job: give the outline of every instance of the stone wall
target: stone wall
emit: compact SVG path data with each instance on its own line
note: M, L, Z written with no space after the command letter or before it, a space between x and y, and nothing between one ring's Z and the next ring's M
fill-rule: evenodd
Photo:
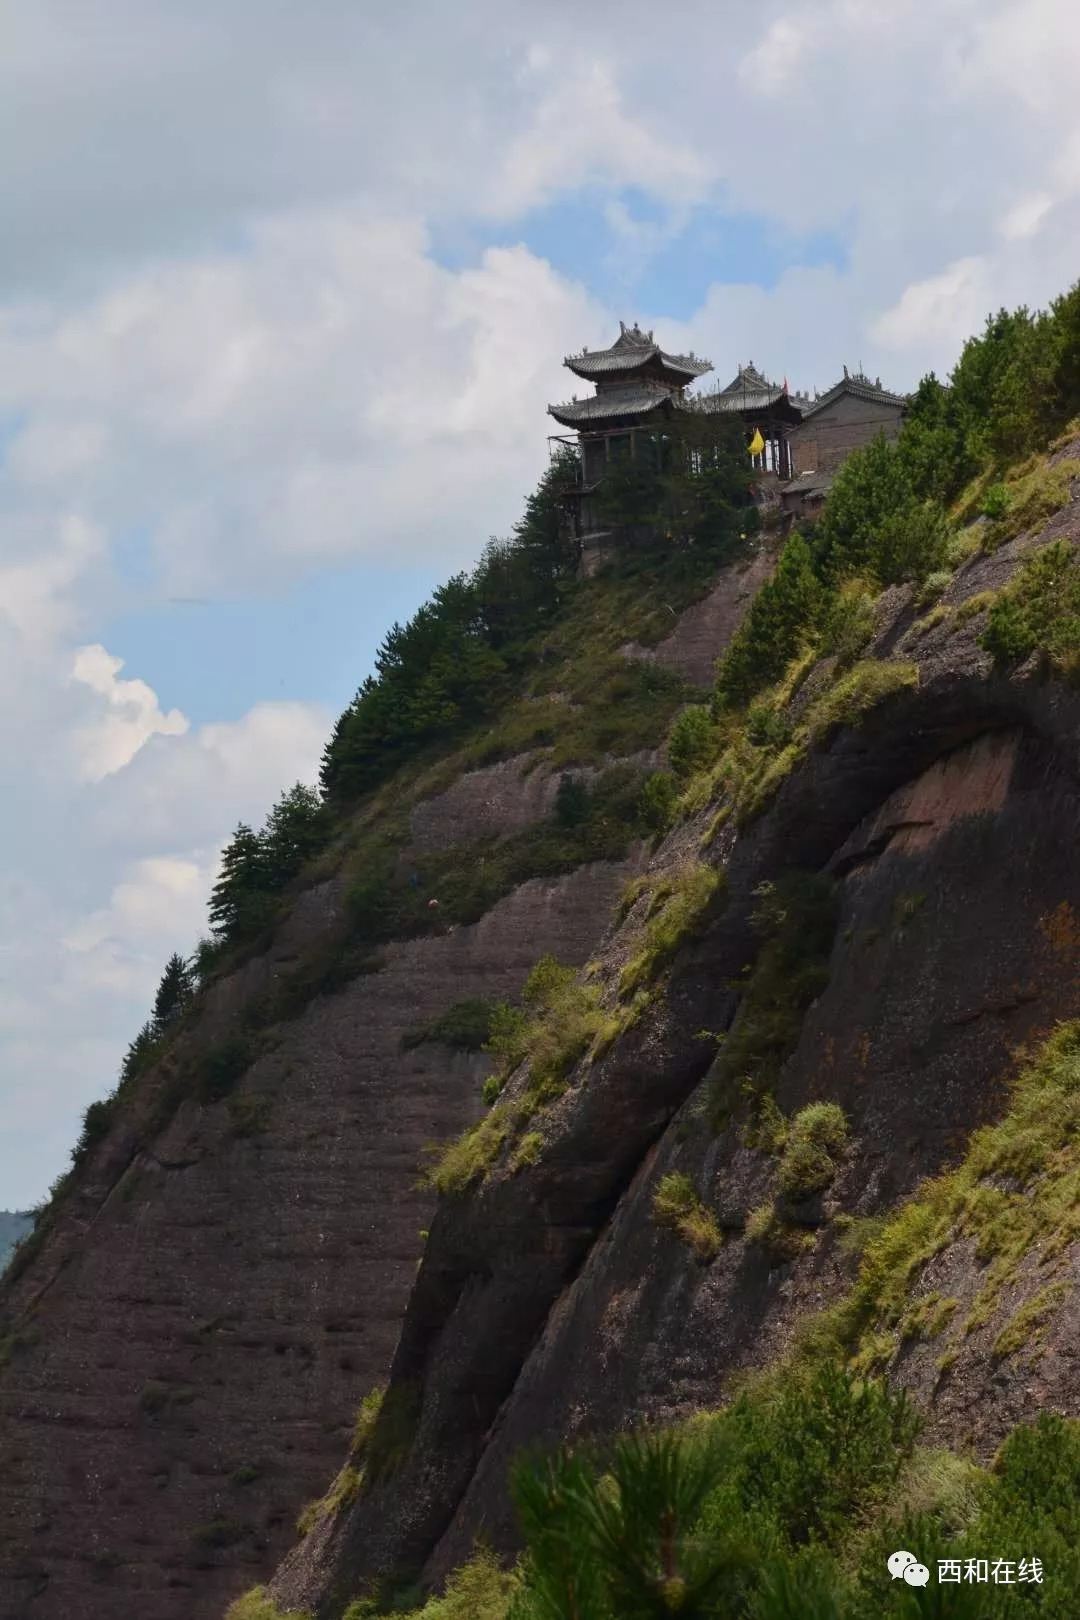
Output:
M853 450L867 444L882 430L890 441L899 435L902 414L897 407L843 395L832 404L813 415L793 432L792 445L796 476L806 472L834 472Z

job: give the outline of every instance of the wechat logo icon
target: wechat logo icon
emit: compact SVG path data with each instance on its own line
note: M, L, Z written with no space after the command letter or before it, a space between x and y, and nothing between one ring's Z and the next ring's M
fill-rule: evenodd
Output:
M930 1574L928 1567L920 1563L913 1554L905 1550L898 1550L888 1557L887 1566L893 1580L901 1578L909 1585L917 1587L925 1586L929 1582Z

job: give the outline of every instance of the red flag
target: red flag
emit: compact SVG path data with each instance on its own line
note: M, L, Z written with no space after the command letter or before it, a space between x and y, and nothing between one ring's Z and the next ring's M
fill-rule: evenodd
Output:
M788 380L785 375L783 382L782 393L785 395L787 395L789 391Z

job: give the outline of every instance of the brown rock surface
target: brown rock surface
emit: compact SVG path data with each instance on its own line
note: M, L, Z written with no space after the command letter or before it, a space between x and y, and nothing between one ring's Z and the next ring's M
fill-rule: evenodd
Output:
M388 1369L433 1204L416 1182L425 1144L457 1132L476 1116L486 1060L428 1045L403 1053L400 1037L464 995L513 995L544 950L580 964L592 950L630 866L602 863L553 882L527 882L473 926L386 949L386 968L312 1004L245 1076L230 1103L203 1108L187 1103L150 1148L135 1155L110 1142L87 1172L49 1244L4 1300L4 1322L22 1324L18 1343L0 1377L0 1614L7 1620L217 1620L229 1596L267 1576L295 1538L295 1517L337 1471L359 1399ZM333 884L308 892L271 956L284 961L335 915ZM264 960L219 989L209 1022L222 1028L267 974Z
M705 689L713 683L715 664L741 623L754 596L775 568L776 552L762 540L749 560L733 564L721 571L716 585L705 598L685 611L674 625L672 632L653 649L631 643L622 649L624 656L647 661L655 661L675 670L694 685Z
M703 939L680 953L667 989L544 1117L545 1146L536 1165L515 1172L503 1164L470 1194L441 1203L396 1353L391 1383L417 1411L403 1464L296 1550L274 1580L281 1601L310 1603L321 1620L374 1573L421 1571L434 1580L467 1555L478 1530L514 1545L506 1497L506 1463L522 1443L618 1427L641 1415L670 1417L720 1399L730 1372L782 1349L801 1315L833 1300L848 1273L828 1234L799 1262L778 1266L740 1233L747 1214L768 1196L776 1163L742 1145L734 1129L713 1138L700 1120L708 1052L693 1032L725 1029L738 1003L731 985L755 949L748 922L758 886L792 868L833 871L844 894L827 987L805 1016L798 1045L783 1072L777 1100L787 1113L823 1096L839 1099L852 1121L852 1150L830 1196L857 1215L885 1211L954 1157L973 1127L1000 1111L1016 1045L1079 1013L1080 924L1080 873L1061 853L1073 845L1080 805L1074 764L1080 731L1080 695L1063 684L997 676L977 640L979 615L920 623L902 591L877 629L877 654L918 660L920 686L895 695L795 768L761 818L737 836L728 827L706 857L727 866L728 906ZM987 1401L990 1355L984 1348L981 1371L963 1387L961 1434L990 1449L1008 1424L1045 1402L1080 1413L1080 1389L1067 1354L1047 1355L1040 1378L1012 1384L1006 1418ZM672 1169L689 1170L733 1235L706 1268L650 1217L656 1178ZM954 588L957 600L1003 583L1032 544L1029 536L991 558L972 558ZM1075 501L1052 521L1054 534L1077 535ZM604 952L614 967L626 956L616 938ZM1062 1309L1062 1350L1076 1301Z

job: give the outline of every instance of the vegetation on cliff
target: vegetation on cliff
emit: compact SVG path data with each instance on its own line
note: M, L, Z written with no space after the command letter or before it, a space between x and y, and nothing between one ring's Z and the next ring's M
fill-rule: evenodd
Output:
M950 518L975 516L989 499L997 515L985 538L990 548L1048 514L1067 497L1067 475L1002 481L1017 462L1043 451L1080 411L1080 283L1043 312L1003 311L988 319L983 334L968 341L945 386L931 373L917 388L899 438L893 445L881 439L850 456L837 475L819 522L810 537L796 535L787 543L774 579L762 588L720 665L715 696L718 709L737 708L780 679L791 660L811 647L821 656L837 650L837 591L847 579L867 579L879 588L904 581L924 582L952 561Z
M326 749L320 794L299 785L283 796L260 832L241 825L226 850L210 910L212 933L193 966L174 956L113 1096L89 1109L74 1164L88 1162L142 1073L179 1052L147 1130L184 1098L206 1107L225 1100L258 1050L259 1033L378 963L387 943L472 922L519 883L625 855L634 843L702 811L714 818L691 859L637 887L625 910L630 952L610 985L542 959L517 1005L460 1002L413 1034L494 1055L486 1118L437 1154L430 1178L441 1193L462 1197L497 1160L512 1175L544 1158L548 1109L570 1084L574 1065L598 1057L661 989L678 953L726 902L711 835L757 816L799 761L918 681L913 662L867 657L881 591L910 583L923 605L939 597L964 551L954 526L981 512L981 546L990 551L1064 500L1072 475L1037 461L1018 476L1016 458L1039 453L1080 406L1080 293L1073 291L1044 316L998 315L965 349L947 387L926 378L896 445L878 441L844 465L818 526L791 538L721 663L711 703L691 705L679 679L620 653L627 639L653 644L751 528L735 446L718 451L689 496L671 469L626 470L606 492L620 523L653 531L653 549L629 551L606 579L579 582L557 513L562 465L552 465L511 541L492 543L475 572L449 581L405 627L395 626ZM963 1164L869 1234L853 1292L805 1341L801 1361L684 1430L632 1436L605 1448L522 1463L514 1482L528 1553L512 1574L483 1552L420 1612L429 1620L471 1613L525 1620L692 1614L853 1620L921 1612L884 1574L885 1551L899 1541L930 1557L1056 1558L1053 1581L1021 1592L979 1593L981 1614L1056 1613L1078 1575L1071 1501L1080 1489L1080 1440L1073 1425L1048 1419L1008 1441L993 1475L918 1450L913 1412L879 1377L903 1342L951 1333L941 1369L962 1339L992 1319L1005 1280L1038 1243L1049 1266L1044 1287L1003 1324L995 1342L1001 1360L1032 1344L1062 1285L1051 1264L1074 1236L1077 1032L1066 1031L1026 1070L1007 1118L973 1137ZM828 1189L846 1151L847 1119L827 1100L783 1120L771 1091L824 975L835 922L834 885L816 876L791 876L757 890L760 949L712 1073L713 1125L733 1123L773 1157L773 1197L750 1216L746 1235L791 1258L791 1207ZM564 773L552 814L520 832L416 853L407 818L415 799L442 790L464 769L529 751ZM183 1049L208 981L263 945L302 883L334 873L345 895L342 923L244 1014L245 1026L192 1057ZM1072 673L1080 646L1080 575L1070 546L1047 546L989 600L982 644L1005 666L1040 652L1051 671ZM418 1390L399 1386L304 1527L341 1511L408 1443ZM707 1266L720 1253L720 1228L689 1175L661 1179L651 1213ZM972 1311L918 1289L920 1267L959 1238L974 1239L988 1274ZM607 759L657 745L668 734L669 773ZM381 1594L356 1597L349 1619L387 1611ZM234 1615L272 1616L270 1597L255 1592Z
M1065 1614L1080 1575L1080 1424L1047 1415L1011 1434L990 1470L918 1444L919 1418L902 1393L827 1363L811 1371L759 1377L723 1411L674 1430L637 1431L604 1446L521 1459L512 1480L526 1551L515 1571L506 1571L484 1550L450 1579L445 1594L418 1608L372 1596L356 1600L345 1612L346 1620L407 1612L416 1620L637 1620L656 1620L673 1613L700 1620L909 1620L928 1614L1008 1620L1015 1616ZM930 1587L919 1590L893 1578L887 1560L899 1548L909 1549L932 1573ZM978 1583L962 1579L970 1559L986 1569Z

